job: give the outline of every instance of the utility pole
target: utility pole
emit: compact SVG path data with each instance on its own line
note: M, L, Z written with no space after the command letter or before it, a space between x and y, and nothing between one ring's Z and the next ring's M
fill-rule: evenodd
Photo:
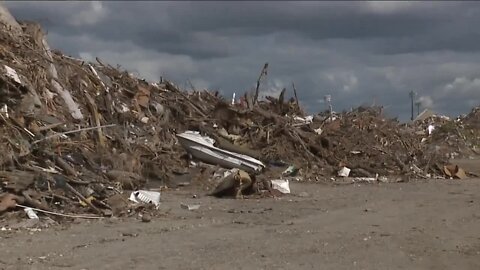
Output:
M417 108L417 117L419 115L421 102L419 101L418 100L415 104Z
M324 98L325 103L329 104L328 105L330 116L330 120L333 116L333 109L331 103L331 95L329 94L330 95L325 95Z
M411 119L413 122L414 118L414 99L416 95L416 94L413 90L411 91L410 91L409 95L411 99Z

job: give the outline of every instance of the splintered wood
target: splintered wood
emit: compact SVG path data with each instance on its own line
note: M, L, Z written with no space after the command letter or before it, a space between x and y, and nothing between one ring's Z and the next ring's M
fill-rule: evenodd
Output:
M26 23L19 28L7 18L18 31L12 31L6 26L0 26L0 149L0 211L10 211L14 202L41 209L47 213L60 212L126 215L139 209L125 202L130 191L144 188L153 181L158 186L177 187L195 183L193 179L209 180L221 167L189 159L190 155L179 145L176 135L188 130L198 131L214 139L214 147L255 158L267 164L266 177L278 177L270 164L293 165L299 170L298 180L329 179L335 176L340 168L349 167L351 176L366 177L399 175L416 177L453 176L463 178L469 174L455 167L444 167L453 147L458 155L478 151L480 139L478 131L480 112L475 110L460 122L447 121L430 136L420 132L424 127L420 124L408 126L382 116L382 107L361 107L335 115L325 112L309 116L299 106L300 93L292 82L293 93L284 88L278 97L259 98L260 85L267 75L268 63L263 66L257 81L255 92L238 93L240 100L227 101L217 92L202 90L187 91L162 78L160 82L149 82L97 59L97 63L88 63L50 49L39 25ZM245 174L239 173L231 184L241 191L246 187L242 184L235 186L238 179L253 186L255 174L249 182Z

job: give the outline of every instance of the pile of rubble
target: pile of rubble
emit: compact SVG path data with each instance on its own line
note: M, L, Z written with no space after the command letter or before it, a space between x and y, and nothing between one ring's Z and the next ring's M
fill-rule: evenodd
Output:
M446 157L434 153L418 134L406 129L395 120L383 118L381 108L359 108L336 116L326 115L306 116L294 98L286 100L284 90L280 96L259 101L247 92L242 98L242 102L232 104L216 93L208 91L183 91L167 80L151 83L102 62L88 63L49 49L40 25L33 23L21 23L13 32L12 25L0 26L0 152L0 214L19 207L30 207L50 213L95 214L99 216L120 215L145 210L128 202L150 202L157 207L160 199L159 192L141 190L150 187L175 187L186 184L205 184L212 195L220 195L231 189L236 196L264 191L270 194L287 193L289 176L303 181L350 177L375 181L387 181L401 177L431 177L444 174L442 166L446 164Z
M402 127L398 121L382 117L382 107L375 108L361 108L342 114L339 120L329 123L324 127L325 131L322 134L327 142L322 145L327 145L329 150L326 155L326 159L331 166L346 166L351 169L351 173L355 176L371 177L376 175L387 176L411 175L413 166L421 168L425 174L435 174L439 173L432 165L443 162L443 160L432 160L428 153L427 145L420 143L421 137Z
M456 159L460 158L464 159L477 158L480 154L480 107L475 107L469 114L460 116L454 119L452 119L446 116L432 114L427 117L416 119L413 125L418 135L422 135L427 142L430 148L434 148L438 155L442 155L451 159Z

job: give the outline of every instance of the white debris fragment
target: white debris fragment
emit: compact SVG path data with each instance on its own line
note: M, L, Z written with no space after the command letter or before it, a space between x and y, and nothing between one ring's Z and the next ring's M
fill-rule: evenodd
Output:
M29 218L32 219L39 219L39 218L32 208L24 208L24 210Z
M305 118L297 116L294 117L294 120L301 123L305 124L309 124L313 122L313 116L311 115L307 116Z
M286 180L280 179L278 180L271 180L272 188L281 192L281 193L288 194L290 193L289 180Z
M427 129L428 130L428 134L431 135L435 128L435 126L433 125L429 125Z
M120 112L125 113L130 111L130 110L127 105L126 105L122 103L123 104L120 104L121 107Z
M197 210L201 207L200 206L199 204L187 204L181 203L181 208L184 209L191 211L193 210Z
M0 109L0 113L4 114L6 118L9 118L8 111L8 107L5 103Z
M160 203L160 192L142 190L138 190L131 193L129 200L130 200L137 203L143 202L144 203L151 203L155 205L158 209L158 207Z
M345 167L341 168L338 172L338 176L343 177L348 177L351 170L351 169L348 168L348 167Z
M12 79L19 84L23 84L22 83L16 71L12 68L6 65L4 65L4 66L6 70L6 75Z
M147 117L142 117L141 120L142 123L147 124L149 120L149 118Z

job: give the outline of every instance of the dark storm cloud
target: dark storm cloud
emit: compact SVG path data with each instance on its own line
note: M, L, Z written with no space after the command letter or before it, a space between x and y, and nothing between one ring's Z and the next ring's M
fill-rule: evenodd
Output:
M444 19L449 8L454 7L451 13L460 7L460 4L438 3L446 7L443 13L425 3L416 10L412 9L409 13L402 10L398 13L378 12L374 9L368 10L362 2L329 3L323 2L288 3L264 2L255 3L249 2L155 2L103 2L105 16L100 24L72 25L72 17L78 16L79 11L88 11L89 3L70 2L62 3L58 2L50 3L41 3L30 3L27 9L23 3L11 3L13 12L18 10L18 16L24 18L33 18L42 22L47 28L64 35L76 35L87 32L99 38L119 41L128 39L143 46L174 53L188 53L194 56L198 53L202 57L210 52L213 56L218 52L221 57L229 53L219 48L210 48L194 34L200 32L212 32L213 36L252 35L263 35L279 31L291 31L312 39L330 39L334 38L357 39L423 36L429 36L432 30L436 32L449 22ZM404 45L401 50L412 46ZM199 42L201 46L189 45L194 44ZM474 12L469 18L475 18Z
M207 87L221 90L226 95L251 89L263 63L268 61L270 65L269 77L262 89L264 94L276 94L284 87L291 89L291 83L295 80L303 105L311 111L323 110L325 106L322 102L323 94L333 94L335 108L340 110L363 104L383 104L391 114L407 119L409 111L408 91L415 90L424 106L452 115L467 112L469 107L480 104L480 32L476 27L480 22L480 5L473 2L313 2L110 2L8 2L7 6L17 18L39 21L48 31L50 44L70 54L88 58L98 56L114 64L119 64L153 81L163 75L187 87L186 80L192 81L197 88Z

